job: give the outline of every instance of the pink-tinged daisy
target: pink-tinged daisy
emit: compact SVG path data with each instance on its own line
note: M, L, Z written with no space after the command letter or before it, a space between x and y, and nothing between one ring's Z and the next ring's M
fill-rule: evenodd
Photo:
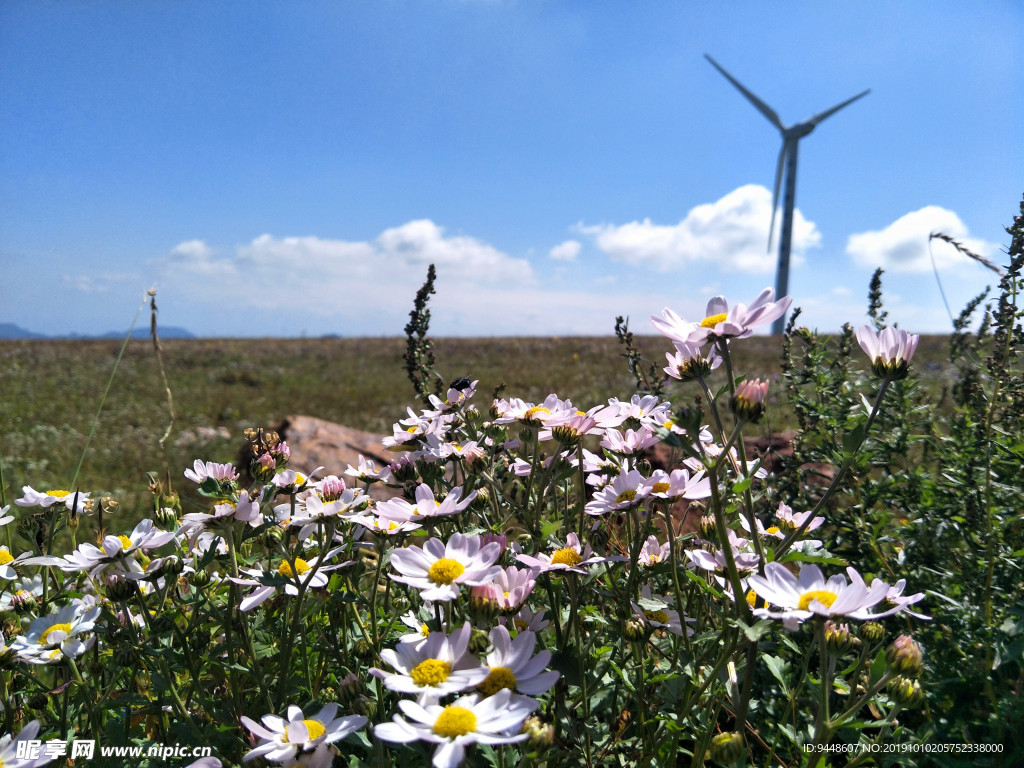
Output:
M359 453L357 466L348 465L345 474L355 478L363 482L370 483L379 481L386 482L390 479L390 470L386 466L378 471L373 460L366 460L363 455Z
M919 341L920 336L889 327L876 334L868 325L858 328L856 335L858 342L871 361L873 371L877 376L895 380L905 378Z
M514 566L508 566L499 573L494 581L487 585L497 590L496 599L503 612L515 612L521 607L536 586L536 571L532 569L521 569Z
M491 696L482 698L477 695L463 696L449 705L431 704L422 705L406 700L399 702L399 707L408 720L396 714L391 723L377 724L374 729L375 736L382 740L397 743L409 743L420 740L438 744L432 760L433 768L455 768L465 759L466 747L475 743L494 744L518 743L527 739L528 735L520 732L523 723L537 706L537 702L526 697L514 695L506 688Z
M733 530L729 528L728 533L729 542L737 569L742 573L752 571L757 568L760 561L749 540L738 536ZM691 549L686 552L688 559L698 568L710 571L727 571L727 565L726 557L723 550L715 548L713 552L705 549ZM702 542L698 538L698 542L708 546L713 546L708 542Z
M602 515L612 511L627 509L641 504L650 492L650 488L646 483L646 478L637 470L632 470L627 473L616 476L611 483L596 493L591 501L586 504L584 508L585 512L590 515Z
M920 620L928 620L932 617L909 610L909 606L917 603L924 599L924 593L917 593L913 595L903 596L903 592L906 585L906 579L900 579L886 591L885 600L889 605L894 605L901 611Z
M534 405L517 398L507 401L496 401L492 409L498 413L493 423L500 424L518 422L526 426L538 427L551 426L562 423L577 414L577 410L569 400L562 400L553 393L548 395L542 403Z
M701 345L684 342L675 342L675 353L665 353L668 364L663 370L671 377L683 381L689 381L699 378L705 378L722 364L722 358L713 347L705 357L701 350Z
M299 707L293 705L286 708L287 719L273 714L264 715L259 724L244 715L240 719L243 725L262 742L243 756L244 763L261 756L267 761L283 763L288 766L304 766L316 768L326 768L330 766L338 752L332 745L367 724L367 717L360 715L351 715L336 717L338 707L337 703L329 703L317 714L307 719Z
M650 496L668 500L676 500L682 498L694 500L711 496L710 482L703 470L697 472L692 475L687 469L680 468L667 473L662 470L655 470L646 481L647 488Z
M664 309L661 317L652 316L651 320L657 330L675 342L702 345L707 342L723 338L744 338L753 334L753 328L773 322L787 312L792 302L791 297L785 297L775 302L773 289L765 288L750 306L738 304L730 309L725 297L716 296L708 302L704 319L697 323L688 322L670 309Z
M158 529L152 520L147 518L139 522L130 534L117 536L107 535L98 547L90 543L84 543L64 558L53 556L38 556L23 560L26 564L50 566L58 568L66 572L87 571L89 576L93 577L116 562L126 569L141 570L134 558L134 553L139 550L144 552L158 548L175 539L175 533Z
M49 508L57 503L65 506L67 510L80 514L88 511L90 492L74 492L63 490L36 491L30 486L23 486L23 497L13 500L16 505L25 507L38 506Z
M221 464L209 461L205 462L198 459L194 461L193 468L184 470L185 478L197 484L201 484L204 480L211 478L219 482L232 482L239 479L238 471L231 463L225 463Z
M671 543L667 541L663 544L659 543L655 534L648 537L640 551L637 563L644 566L652 566L667 561L669 557L669 550Z
M750 587L767 602L782 610L755 609L754 616L781 619L790 630L807 619L817 616L832 618L843 617L859 620L873 620L904 610L907 604L897 604L885 611L874 613L870 610L883 601L891 588L888 584L876 579L868 586L853 568L846 568L851 581L839 573L827 579L815 564L803 564L798 575L793 574L781 564L774 562L765 565L764 576L751 575L748 580Z
M424 410L424 415L437 416L450 411L457 410L467 403L474 395L478 379L471 382L466 379L460 379L453 383L459 386L449 386L446 392L446 398L443 402L437 395L429 394L427 399L434 410Z
M624 433L612 428L606 429L600 445L613 453L624 455L634 455L659 442L652 429L646 426L641 426L638 430L628 429Z
M400 693L415 694L424 699L435 699L470 689L484 680L488 674L488 669L482 666L476 656L467 649L472 633L472 626L468 622L448 636L443 632L430 632L424 641L399 643L396 648L381 650L381 659L396 671L389 672L376 668L370 669L370 674L382 680L387 689Z
M391 536L409 532L421 528L422 526L407 519L398 519L385 515L361 514L347 517L349 522L361 525L374 534L384 536Z
M446 543L436 538L429 539L422 547L407 547L394 550L391 556L391 565L400 575L390 575L393 580L410 585L420 590L421 599L449 601L458 597L461 585L476 586L493 581L501 570L500 566L493 565L501 554L501 546L496 541L482 546L481 537L454 533Z
M518 554L517 559L529 567L541 572L565 571L586 575L590 566L602 563L619 562L627 561L627 558L619 556L607 557L595 557L589 543L583 548L576 533L572 532L568 534L565 547L560 548L550 554L542 553L535 557L523 554Z
M186 514L182 519L182 523L186 530L212 525L220 521L238 520L247 524L251 527L257 527L264 521L260 509L259 496L254 499L250 498L248 491L242 490L237 501L226 500L214 506L212 512L206 513L196 512Z
M25 749L30 745L40 746L42 741L38 738L41 725L38 720L32 720L25 725L16 737L9 734L0 737L0 766L7 768L35 768L46 765L54 760L57 756L50 756L41 748L37 751ZM25 756L32 751L33 757Z
M781 501L776 512L776 517L779 521L781 527L791 531L797 530L813 514L812 512L794 513L791 508ZM807 525L804 532L810 532L820 527L825 521L824 516L815 516Z
M86 652L95 641L94 628L101 611L99 606L89 607L81 603L73 602L62 608L56 613L36 618L23 635L14 638L11 647L21 660L34 664L50 664L59 662L66 658L75 658Z
M496 626L490 630L491 649L486 656L486 665L489 672L486 678L476 686L477 691L487 696L492 696L504 689L532 696L538 696L550 690L560 676L557 671L547 669L551 659L551 652L545 649L532 656L536 643L536 635L530 631L522 631L513 640L505 626Z
M609 398L608 405L597 409L593 414L598 427L603 429L617 427L629 420L633 422L652 423L662 423L671 416L671 404L660 401L656 395L642 395L636 394L627 402L620 401L616 398Z
M550 626L550 621L546 619L543 611L539 611L535 612L524 604L512 618L504 616L499 617L498 622L501 626L512 627L518 632L527 631L538 633Z

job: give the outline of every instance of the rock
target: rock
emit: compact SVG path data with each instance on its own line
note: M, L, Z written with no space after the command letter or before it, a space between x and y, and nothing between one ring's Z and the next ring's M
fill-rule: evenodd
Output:
M381 436L313 417L301 415L290 415L275 429L287 443L291 453L290 466L308 472L320 466L325 467L320 476L334 474L345 479L347 484L353 484L354 479L343 475L348 465L358 466L359 455L374 462L378 470L390 463L394 458L381 444ZM373 483L369 489L370 495L379 501L401 495L400 489L389 488L379 483Z

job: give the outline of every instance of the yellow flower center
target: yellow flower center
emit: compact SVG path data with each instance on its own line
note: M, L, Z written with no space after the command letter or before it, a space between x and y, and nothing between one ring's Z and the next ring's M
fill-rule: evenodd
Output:
M67 623L59 623L51 626L41 634L39 641L40 645L57 644L63 641L71 633L71 625ZM62 636L52 641L49 639L52 634L62 634Z
M120 535L118 538L122 544L122 549L126 550L130 549L133 545L132 540L128 536L124 535Z
M650 620L662 624L670 624L670 618L666 611L662 610L657 611L645 611L645 616Z
M550 415L550 410L542 406L535 406L526 411L523 418L528 421L535 420L536 415L541 413Z
M516 678L513 672L507 667L492 667L488 676L484 681L477 686L477 690L487 696L491 696L503 689L515 690L517 682Z
M295 578L296 572L300 575L310 570L310 567L306 561L301 558L295 558L295 570L294 572L289 562L283 561L279 567L278 572L279 574L288 578Z
M566 547L558 550L551 556L551 564L562 564L570 567L574 567L584 560L581 555L574 549L570 547Z
M652 488L652 492L657 493L666 493L669 489L671 485L667 482L659 482L654 484Z
M427 659L415 666L410 672L410 676L415 684L422 687L429 686L435 686L446 681L451 671L451 663L437 659Z
M45 492L47 496L58 498L64 498L70 495L70 492L66 490L50 490Z
M301 722L306 726L308 736L307 741L311 742L317 740L325 734L326 729L323 723L319 721L306 719ZM286 728L283 741L286 743L290 743L288 736L288 728Z
M14 558L7 549L6 547L0 547L0 565L5 565L13 561Z
M813 590L802 594L797 607L801 610L807 610L809 605L816 600L829 608L834 603L838 596L836 593L826 590Z
M450 584L463 574L465 569L463 565L456 560L449 558L440 558L431 566L427 574L429 579L436 584Z
M727 313L721 313L713 315L707 317L700 323L700 327L713 329L717 324L727 319Z
M615 503L621 503L630 501L634 500L637 494L636 490L628 489L619 494L616 498Z
M476 716L472 711L462 707L451 705L445 708L438 717L432 729L435 734L443 737L454 738L475 731L477 720Z
M770 535L774 535L780 533L780 528L777 526L771 526L766 529L766 533Z
M746 594L746 601L752 609L755 607L758 596L754 590L749 590Z

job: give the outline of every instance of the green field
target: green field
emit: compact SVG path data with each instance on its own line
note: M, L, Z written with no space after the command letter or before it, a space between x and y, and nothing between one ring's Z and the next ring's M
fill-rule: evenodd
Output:
M164 449L158 444L169 423L168 403L152 344L148 341L130 341L120 362L76 483L83 490L110 493L123 502L132 518L147 504L146 472L169 472L176 483L195 458L229 461L237 454L244 428L277 425L289 414L309 415L386 435L416 397L403 368L404 338L319 338L315 339L176 339L161 342L176 416ZM106 340L0 341L0 447L6 504L20 495L22 484L44 489L70 486L122 343ZM636 389L615 337L552 338L439 339L434 342L437 368L449 381L462 375L479 380L476 401L481 410L489 404L494 387L505 382L504 396L536 401L555 391L585 409L612 397L628 398ZM781 339L758 337L734 344L736 373L779 380ZM937 336L922 338L915 370L930 386L940 390L947 375L946 338ZM637 337L640 352L661 366L670 343L662 337ZM777 432L790 425L786 408L777 402L760 428ZM677 405L696 393L677 384L667 391ZM725 381L720 370L712 378Z

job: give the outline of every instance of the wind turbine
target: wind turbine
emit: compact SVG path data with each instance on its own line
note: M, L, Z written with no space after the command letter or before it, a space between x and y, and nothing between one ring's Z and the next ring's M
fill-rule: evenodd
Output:
M787 295L795 193L798 149L799 140L811 133L817 125L841 109L868 94L871 90L866 90L802 122L786 127L774 111L733 77L710 56L705 53L705 58L723 75L781 132L783 141L778 160L775 178L768 248L770 252L781 182L784 166L786 179L783 203L783 213L776 283L776 298ZM780 317L772 324L772 333L778 335L783 333L786 317Z

